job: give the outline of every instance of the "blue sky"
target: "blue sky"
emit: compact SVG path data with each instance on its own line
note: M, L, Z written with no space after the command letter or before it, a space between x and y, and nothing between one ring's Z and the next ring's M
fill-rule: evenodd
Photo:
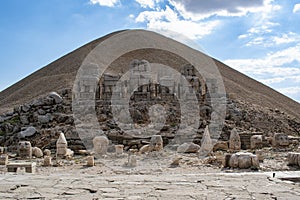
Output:
M61 0L2 0L0 11L0 50L1 68L0 91L51 62L92 40L114 31L122 29L140 28L147 29L155 29L163 33L169 30L185 35L200 45L204 52L227 64L237 70L263 83L300 102L300 0L279 1L275 0L193 0Z

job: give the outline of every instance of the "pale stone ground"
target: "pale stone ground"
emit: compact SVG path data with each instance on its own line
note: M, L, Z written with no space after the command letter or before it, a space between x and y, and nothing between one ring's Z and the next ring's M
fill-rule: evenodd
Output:
M42 160L35 160L39 166L35 174L24 173L24 169L20 169L17 173L7 173L5 167L1 165L0 172L0 199L109 199L123 200L128 199L148 199L152 200L161 199L182 199L186 200L193 199L199 200L204 199L272 199L300 199L300 183L280 180L281 177L300 177L300 171L275 171L269 166L268 170L255 172L248 170L244 171L238 170L223 170L216 165L210 165L192 155L169 155L166 153L160 153L138 156L138 166L134 168L128 168L123 166L127 159L126 155L122 157L115 157L112 155L96 160L96 166L92 167L84 167L85 162L83 157L77 157L71 161L61 161L62 166L58 167L41 167ZM170 169L169 165L176 156L183 157L180 167ZM271 165L273 158L266 160L264 166ZM275 172L275 178L273 178L273 172ZM281 169L285 169L283 164Z

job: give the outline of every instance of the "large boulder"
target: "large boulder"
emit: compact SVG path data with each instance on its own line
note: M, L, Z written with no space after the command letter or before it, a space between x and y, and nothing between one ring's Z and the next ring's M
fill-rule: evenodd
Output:
M48 94L48 98L49 97L51 98L55 100L53 101L57 104L61 103L63 100L63 99L59 94L55 92L52 92Z
M299 166L300 168L300 153L296 152L289 152L288 155L288 165L295 166Z
M36 134L37 131L35 127L31 126L29 127L28 127L24 130L19 133L19 137L22 138L33 136L35 134Z
M34 156L38 158L39 158L43 157L43 153L41 149L37 147L33 147L32 150L32 156Z

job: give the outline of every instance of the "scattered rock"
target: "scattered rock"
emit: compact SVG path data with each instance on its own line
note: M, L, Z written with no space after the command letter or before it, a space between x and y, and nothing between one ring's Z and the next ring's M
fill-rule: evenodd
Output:
M214 145L213 150L214 152L219 150L223 151L227 151L228 149L228 142L226 141L219 141Z
M3 154L1 155L0 156L0 165L7 165L8 161L8 155L7 154Z
M38 158L39 158L43 157L43 153L41 149L37 147L33 147L32 150L32 156L34 156Z
M180 153L197 153L199 151L201 147L199 145L192 143L185 143L181 144L177 149L177 152Z
M37 131L35 127L31 126L29 128L28 126L25 130L20 132L19 134L20 138L23 138L32 136L37 133Z
M50 92L48 96L51 98L53 98L55 103L58 104L62 102L63 100L63 99L59 94L55 92L51 92L51 94Z

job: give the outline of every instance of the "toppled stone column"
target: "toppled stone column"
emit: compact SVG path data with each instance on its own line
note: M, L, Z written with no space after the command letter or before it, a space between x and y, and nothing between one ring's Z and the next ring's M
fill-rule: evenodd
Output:
M97 136L93 139L94 153L97 155L105 155L107 152L108 147L109 143L109 141L106 136Z
M230 136L229 143L229 149L233 151L237 151L241 150L241 142L240 137L236 129L234 129L236 128L232 129Z
M250 145L251 149L258 149L262 148L263 144L263 140L262 135L253 135L252 137L251 135L250 141Z
M8 163L8 155L7 154L3 154L1 155L0 156L0 165L7 165Z
M49 156L45 156L44 159L43 165L46 166L52 166L52 158Z
M18 145L18 155L22 158L27 158L31 159L32 157L32 147L30 142L28 141L20 141Z
M295 166L299 166L300 168L300 153L296 152L289 152L288 155L288 165Z
M87 160L87 165L88 167L92 167L95 166L94 157L95 156L89 156L85 159Z
M57 149L56 154L57 157L62 157L66 156L67 152L67 141L63 132L60 132L60 135L57 141L56 145Z

